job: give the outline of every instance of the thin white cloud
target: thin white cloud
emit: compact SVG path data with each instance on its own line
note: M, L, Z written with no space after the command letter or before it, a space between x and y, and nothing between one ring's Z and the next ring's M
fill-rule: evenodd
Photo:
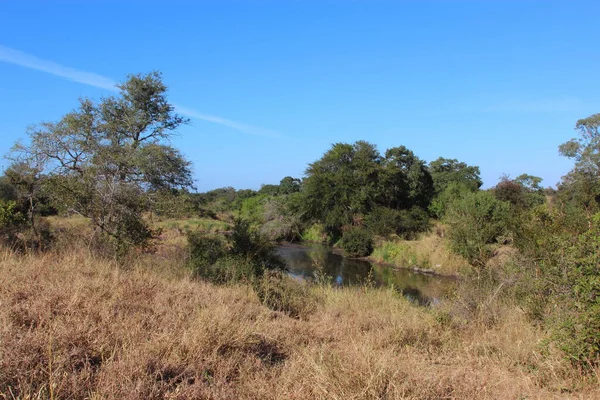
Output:
M31 55L18 50L7 47L0 44L0 61L44 72L76 82L95 87L112 91L117 91L116 82L107 77L93 73L82 71ZM181 106L176 106L176 110L180 113L188 117L228 127L251 135L274 138L284 138L284 136L266 129L241 123L216 116L203 113Z
M51 61L44 60L11 48L4 46L0 44L0 60L9 63L32 69L41 71L76 82L112 91L116 91L115 83L112 79L99 75L82 71L67 67Z
M206 114L177 105L175 105L176 111L185 116L229 127L248 134L265 137L274 138L285 138L285 136L269 130L262 128L245 124L230 120L217 116Z

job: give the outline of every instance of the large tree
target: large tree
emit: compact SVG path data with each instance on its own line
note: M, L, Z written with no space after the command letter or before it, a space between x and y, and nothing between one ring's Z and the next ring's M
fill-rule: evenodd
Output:
M383 208L398 210L405 210L417 207L424 209L429 205L433 191L433 183L425 164L408 149L403 146L388 149L383 158L375 146L365 141L358 141L353 144L341 143L334 144L320 159L310 164L306 171L306 176L302 185L303 206L304 216L321 222L331 231L338 233L343 226L357 224L367 215L377 210L380 215Z
M306 178L303 183L303 193L305 197L304 211L306 216L323 222L334 231L344 225L351 224L354 216L368 212L375 203L378 195L378 179L380 156L375 146L364 141L359 141L353 144L337 143L324 154L322 158L310 164L306 170Z
M132 75L123 83L116 86L120 89L119 95L101 99L100 103L87 99L81 99L78 108L67 114L57 122L46 122L33 127L28 131L29 145L16 144L11 155L19 165L29 164L47 176L46 185L54 201L63 208L89 218L97 229L114 240L119 246L144 245L152 236L152 231L142 218L142 212L148 209L153 193L192 186L190 162L185 160L178 150L169 145L168 140L180 125L186 123L185 119L176 114L166 98L167 87L162 82L160 73L155 72L145 75Z

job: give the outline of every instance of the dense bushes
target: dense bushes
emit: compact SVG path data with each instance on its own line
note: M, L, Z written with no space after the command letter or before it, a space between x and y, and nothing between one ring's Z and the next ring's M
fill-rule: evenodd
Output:
M4 201L0 200L0 243L10 244L15 240L15 235L24 224L25 222L25 218L22 213L16 210L16 203L12 201Z
M446 213L444 220L448 225L448 235L452 250L469 261L473 266L483 267L492 254L493 246L506 231L509 209L509 204L496 199L492 193L483 192L466 193L460 198L450 204Z
M430 225L429 220L429 216L427 212L419 207L415 207L405 210L396 210L385 207L377 207L372 212L365 216L364 221L365 226L373 235L386 236L396 234L405 239L414 239L418 233L424 232L428 230Z
M188 237L188 244L190 255L189 263L195 274L201 277L216 283L225 283L246 280L251 280L262 275L266 270L285 270L285 262L276 254L274 245L259 233L250 229L248 222L238 219L234 224L232 231L226 239L221 237L213 236L200 232L189 232Z
M352 227L344 233L340 242L340 245L349 257L362 257L370 255L373 251L374 244L372 234L368 231L362 228L356 227Z

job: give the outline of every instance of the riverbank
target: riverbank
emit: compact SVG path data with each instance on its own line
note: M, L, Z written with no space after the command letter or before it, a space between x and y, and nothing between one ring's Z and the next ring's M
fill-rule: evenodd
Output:
M423 234L416 240L388 239L379 239L376 243L373 253L367 258L373 262L380 263L397 267L410 269L420 273L427 273L442 276L455 277L469 274L472 268L465 259L451 252L448 248L447 239L440 233L438 229L435 229L430 232Z
M390 267L397 269L406 269L418 273L451 278L455 278L469 274L473 270L465 259L452 253L448 248L447 239L439 235L439 229L435 229L430 232L423 234L415 240L403 240L399 238L386 239L381 237L376 240L373 253L366 257L357 257L351 259L366 261L378 265ZM313 245L324 245L320 242L307 242L288 245L309 247ZM344 256L344 252L341 248L333 246L331 251Z
M468 317L459 309L418 308L392 290L357 287L338 288L315 285L307 293L316 306L299 320L263 306L249 285L217 286L193 279L175 260L164 260L155 254L136 257L124 268L90 255L86 248L54 254L19 256L7 251L0 252L0 344L0 392L8 397L38 399L53 398L157 399L161 398L262 399L325 399L338 398L371 399L379 398L398 399L452 398L456 399L577 398L600 398L598 386L564 361L558 352L548 349L542 352L538 346L549 336L544 330L529 323L522 310L508 303L493 303L494 320L479 320L477 316Z

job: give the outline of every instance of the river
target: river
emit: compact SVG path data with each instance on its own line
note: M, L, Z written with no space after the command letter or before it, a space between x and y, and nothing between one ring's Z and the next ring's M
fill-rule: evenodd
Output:
M421 304L428 304L435 302L449 292L454 286L455 280L451 278L436 276L415 272L408 269L380 265L361 259L347 258L336 252L331 247L319 245L303 246L292 244L283 244L276 249L286 262L289 274L297 278L315 281L327 281L336 286L348 286L369 284L380 287L387 287L392 286L406 297Z

